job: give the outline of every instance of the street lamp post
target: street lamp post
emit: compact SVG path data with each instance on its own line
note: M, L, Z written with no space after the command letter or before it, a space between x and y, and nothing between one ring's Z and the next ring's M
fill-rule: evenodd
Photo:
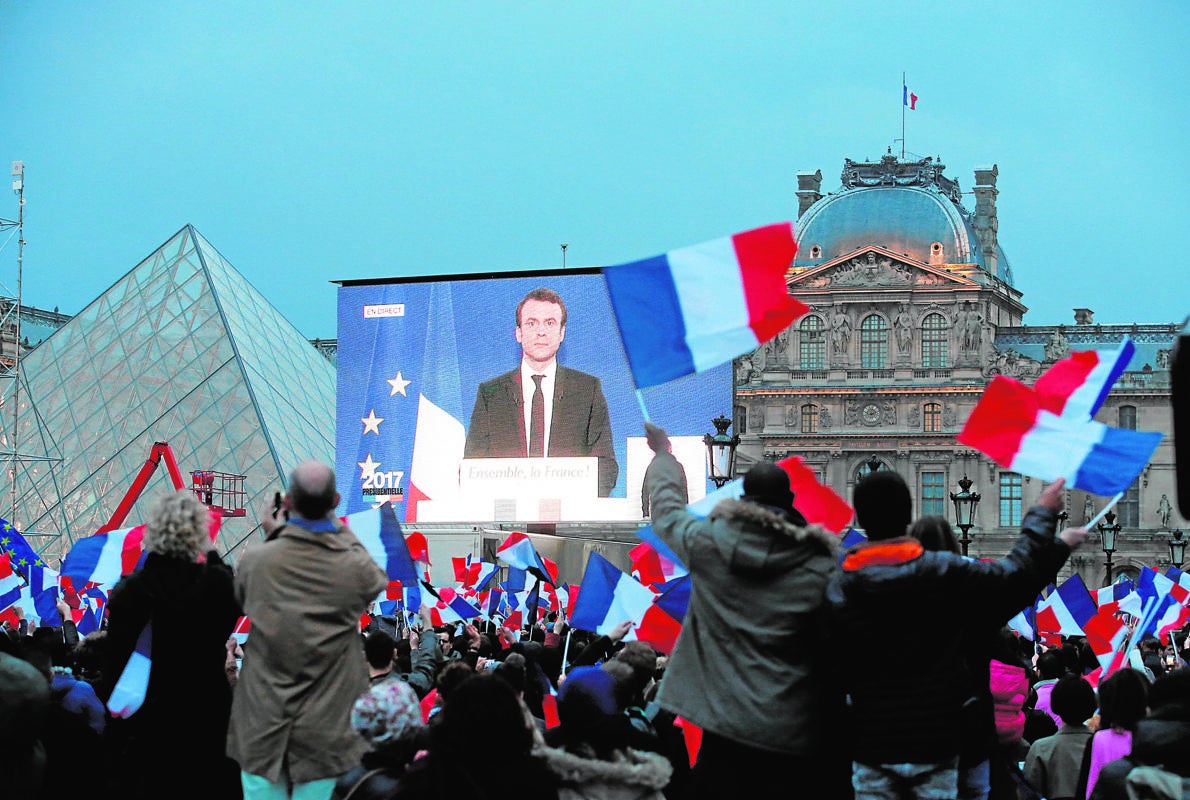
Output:
M704 435L704 443L707 449L707 460L709 477L718 489L733 479L736 450L740 441L739 435L728 435L727 431L733 422L723 414L711 421L717 432L713 435L708 433Z
M950 498L954 504L956 524L962 532L962 537L960 541L963 556L968 555L969 544L973 541L969 536L969 531L973 526L976 512L981 496L976 492L971 492L972 481L965 475L959 482L960 492L950 494Z
M1181 569L1185 561L1185 554L1186 542L1183 538L1183 530L1177 529L1172 532L1171 538L1168 543L1171 563L1175 568Z
M1096 526L1101 534L1102 542L1102 548L1106 556L1105 566L1106 570L1106 580L1105 585L1110 585L1113 581L1113 571L1112 556L1117 546L1117 536L1123 527L1116 522L1116 514L1112 510L1105 514L1103 519Z

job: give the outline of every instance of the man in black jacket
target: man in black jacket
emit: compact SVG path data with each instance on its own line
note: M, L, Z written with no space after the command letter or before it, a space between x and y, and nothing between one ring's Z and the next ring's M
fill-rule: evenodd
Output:
M858 521L870 540L849 550L827 593L835 615L834 633L845 643L874 643L880 654L879 663L844 662L846 688L850 696L853 724L853 784L857 799L895 797L956 797L957 761L965 705L974 701L975 689L964 660L962 629L972 620L1006 622L1052 580L1072 550L1086 538L1085 528L1067 528L1055 539L1056 514L1063 508L1063 479L1050 484L1025 517L1020 537L1006 558L992 562L975 561L949 552L927 552L906 533L912 514L910 490L898 474L884 471L868 474L854 489L854 503Z

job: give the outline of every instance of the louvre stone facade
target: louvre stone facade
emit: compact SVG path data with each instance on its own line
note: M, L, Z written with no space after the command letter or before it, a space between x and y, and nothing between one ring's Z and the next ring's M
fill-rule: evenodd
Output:
M800 455L823 481L849 500L856 481L874 465L900 473L913 491L915 515L936 514L955 520L950 495L966 475L981 495L970 553L975 557L1000 556L1010 548L1022 515L1041 492L1044 482L1005 470L955 439L990 378L1003 374L1029 383L1072 350L1114 349L1126 335L1136 343L1136 356L1096 417L1111 426L1161 431L1166 434L1152 461L1118 504L1119 546L1113 557L1114 574L1136 575L1141 566L1168 566L1170 531L1188 526L1175 507L1167 516L1163 496L1172 505L1176 494L1172 436L1169 359L1179 326L1165 323L1134 325L1098 324L1089 309L1076 309L1070 324L1030 326L1023 321L1027 310L1001 243L996 211L998 170L995 165L975 169L974 210L964 208L958 182L944 175L945 166L929 158L905 162L889 154L877 162L845 161L839 189L823 195L821 171L798 174L798 255L787 274L788 291L811 309L772 341L735 362L735 430L741 437L736 470L742 472L758 460ZM1089 586L1100 586L1105 577L1104 556L1096 533L1064 570L1078 570ZM1070 524L1082 524L1108 500L1072 490L1066 494Z

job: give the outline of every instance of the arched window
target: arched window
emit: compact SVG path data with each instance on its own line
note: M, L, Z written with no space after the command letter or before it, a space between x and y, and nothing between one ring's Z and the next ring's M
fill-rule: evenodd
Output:
M861 367L867 369L882 369L886 367L888 334L886 320L877 314L872 314L861 321L860 332Z
M942 405L939 403L926 403L923 407L923 430L926 432L940 432L942 429Z
M817 433L818 429L818 409L816 405L812 403L806 403L801 406L801 433Z
M799 325L800 339L800 368L804 370L820 370L825 368L825 324L822 318L818 316L812 315L803 319Z
M930 313L923 319L921 347L922 364L923 368L942 368L947 367L949 327L943 315L936 313Z

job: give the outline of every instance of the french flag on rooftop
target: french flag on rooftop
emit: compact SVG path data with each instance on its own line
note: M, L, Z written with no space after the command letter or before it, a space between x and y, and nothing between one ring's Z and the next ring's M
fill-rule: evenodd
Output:
M145 526L139 526L92 535L75 541L65 558L61 574L70 578L73 585L81 587L89 583L112 585L118 582L121 576L134 572L143 558L142 544Z
M1032 389L1013 379L999 375L994 378L973 410L957 440L980 451L1001 466L1022 474L1048 481L1066 477L1068 486L1102 496L1111 496L1125 491L1149 462L1162 437L1161 433L1112 428L1085 417L1059 416L1042 408L1042 398Z
M674 251L648 259L602 269L636 388L654 386L722 364L765 343L809 309L788 294L784 276L797 251L791 222L782 222Z
M1042 632L1057 633L1068 636L1084 634L1083 626L1097 614L1098 609L1090 593L1079 575L1074 573L1037 605L1036 622L1037 630Z

